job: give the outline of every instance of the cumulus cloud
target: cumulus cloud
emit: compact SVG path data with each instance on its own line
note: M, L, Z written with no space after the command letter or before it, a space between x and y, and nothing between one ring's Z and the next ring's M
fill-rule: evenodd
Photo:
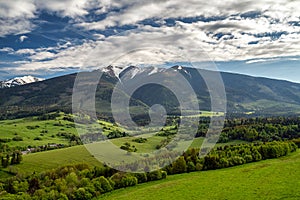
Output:
M233 1L213 0L209 1L189 0L184 1L178 0L151 1L147 0L94 0L86 1L76 0L54 1L39 0L17 1L8 1L0 0L0 18L5 20L0 21L0 36L11 34L22 34L33 29L32 19L36 17L41 10L57 14L59 16L73 18L72 25L92 32L94 40L84 39L80 45L70 43L60 44L56 46L36 49L22 49L13 53L20 55L26 55L29 61L19 63L17 70L60 70L74 68L96 68L110 64L114 60L125 53L137 48L155 47L160 48L167 48L171 51L158 51L160 57L145 53L135 60L147 61L157 63L163 60L183 62L187 60L184 56L173 56L180 53L185 49L190 61L207 61L210 56L212 60L219 61L248 60L252 62L262 62L283 57L300 56L300 25L294 25L300 22L300 1L284 0L273 1L269 0L255 1L250 0L240 1ZM134 25L136 29L116 35L110 35L104 34L107 28L118 30L119 26ZM94 14L105 14L100 19L94 20L86 16L93 9ZM155 22L158 26L144 25L144 20ZM22 3L23 7L17 6L17 3ZM168 20L172 20L174 22L169 25ZM129 55L127 59L132 59Z
M36 11L36 7L33 0L25 0L27 1L19 0L10 1L4 0L0 0L0 17L3 18L17 18L21 17L30 18L34 17L34 12Z
M50 0L52 1L44 0L37 0L35 3L38 8L46 10L52 12L56 13L64 17L66 16L71 17L75 17L84 15L88 14L87 7L88 9L88 5L87 1L77 0L63 0L65 1L59 0Z
M18 0L12 1L0 0L0 37L3 36L10 34L20 34L29 32L34 26L33 25L29 20L33 18L34 18L35 14L36 8L33 1L31 0L26 1Z
M65 1L55 0L50 1L42 0L16 0L10 1L4 0L0 0L0 37L11 34L23 34L29 32L36 27L32 20L34 18L38 17L39 12L43 10L51 13L55 13L63 17L69 17L74 18L88 14L88 10L90 4L85 1L79 0L63 0Z
M122 5L117 3L121 1L115 0L117 1L111 1L111 8L117 4L120 8L124 8L119 12L112 12L104 19L96 22L78 24L88 29L104 29L108 27L119 25L133 24L146 19L153 18L161 19L172 18L180 18L200 16L210 17L215 16L229 16L252 11L261 12L263 16L265 14L276 20L285 21L295 19L299 19L300 5L299 1L282 0L274 1L269 0L257 1L231 1L213 0L208 2L195 0L187 0L183 2L181 0L163 1L134 0L128 1L122 1ZM106 10L109 10L109 4L106 4Z
M33 49L20 49L14 52L14 53L19 55L28 54L30 55L35 54L36 51Z

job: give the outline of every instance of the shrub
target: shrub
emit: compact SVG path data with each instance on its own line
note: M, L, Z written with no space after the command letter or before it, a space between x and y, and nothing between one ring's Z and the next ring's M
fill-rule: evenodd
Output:
M195 164L191 161L190 160L187 164L187 171L190 172L197 170L195 168Z
M245 158L246 163L249 163L253 161L252 155L248 155L250 154L246 155L245 154L244 160Z
M147 140L147 138L138 138L131 140L134 142L141 143L145 143Z
M93 195L87 191L86 190L85 188L79 188L75 191L74 195L75 199L81 200L83 199L87 200L92 199Z
M149 172L147 173L147 177L148 181L151 181L158 180L162 179L162 174L160 170L156 170L156 171Z
M40 140L38 141L42 140L42 138L37 136L37 137L34 138L34 140Z
M196 162L195 170L197 171L201 171L203 169L203 165L202 164L198 162L197 164Z
M14 141L23 141L23 138L20 136L16 136L11 139Z
M183 173L187 171L187 167L186 162L183 156L180 156L172 165L172 173L175 174L179 173Z
M166 179L167 177L167 172L165 171L161 171L162 177L162 179Z
M92 182L94 185L95 189L101 192L102 193L104 193L109 192L113 190L113 187L110 181L103 176L101 176L101 177L93 179Z
M138 183L142 183L147 182L147 174L145 173L134 173L133 176L137 178L138 182Z
M117 172L119 173L115 173L110 179L115 183L114 187L115 189L127 187L136 185L138 182L137 178L129 174L121 173L123 172Z

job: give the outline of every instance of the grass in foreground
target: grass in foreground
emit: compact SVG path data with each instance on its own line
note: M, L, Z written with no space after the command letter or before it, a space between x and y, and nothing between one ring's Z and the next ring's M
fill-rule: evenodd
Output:
M298 170L300 165L300 150L288 156L276 159L267 160L235 167L223 169L168 176L167 179L159 181L146 183L129 188L117 190L107 194L102 195L99 199L105 199L109 200L113 199L124 200L131 199L148 200L160 199L164 200L183 199L254 199L300 199L300 193L299 189L300 185L300 170Z

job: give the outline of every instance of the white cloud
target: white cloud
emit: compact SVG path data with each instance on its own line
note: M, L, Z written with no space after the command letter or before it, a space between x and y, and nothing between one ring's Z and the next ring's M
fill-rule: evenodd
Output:
M21 35L19 39L20 41L21 42L22 42L29 37L26 37L28 36L23 35L22 36Z
M28 19L24 18L16 18L18 19L13 18L12 19L0 20L0 37L11 34L24 34L30 32L34 27L34 26Z
M25 0L27 1L21 0L8 1L6 0L0 0L0 18L19 18L23 17L28 18L33 18L34 16L34 12L36 11L36 7L33 0Z
M7 17L0 31L0 36L13 33L19 33L23 31L30 31L33 27L30 21L40 9L55 13L61 16L66 16L81 20L75 21L76 25L89 30L103 30L109 27L120 26L130 24L139 26L136 30L118 35L107 37L99 33L93 33L97 41L86 41L81 45L75 45L71 43L59 44L53 47L33 49L23 49L14 53L19 54L29 54L28 58L32 62L25 62L19 65L18 70L32 71L37 70L59 70L75 67L95 67L106 66L119 56L133 49L151 46L161 48L165 47L180 53L179 47L189 50L188 54L192 61L201 61L209 58L196 54L203 50L215 61L247 60L251 62L271 60L277 57L294 56L300 56L300 27L291 25L289 21L299 21L300 1L279 0L275 1L268 0L258 1L227 1L215 0L209 1L189 0L183 1L179 0L165 1L131 0L123 1L115 0L83 1L79 0L51 1L39 0L41 1L30 1L18 13L11 12L19 9L10 2L0 12ZM151 62L161 62L161 59L181 61L185 59L160 51L160 57L156 57L151 54L139 55L140 57L133 57L134 61L144 62L150 58ZM171 18L178 18L201 16L208 18L224 17L220 20L197 21L192 23L185 23L179 20L171 28L164 23L164 19ZM86 15L90 8L98 9L98 15L110 11L104 20L91 22L79 17ZM146 19L151 19L161 24L161 27L146 26L138 23ZM256 17L244 17L240 15L250 11L258 13ZM3 10L12 10L9 15L5 15ZM113 8L119 8L120 12L112 11ZM200 51L191 51L197 47ZM285 32L281 35L275 33Z
M59 0L50 0L52 1L46 0L36 0L36 2L35 2L38 8L50 11L51 12L57 13L64 17L66 16L73 17L82 16L88 14L87 7L88 6L87 1L79 0L63 0L65 1Z
M244 62L247 64L257 63L268 62L275 62L280 60L280 58L270 58L266 59L255 59Z
M14 52L14 49L13 49L9 47L3 47L5 48L1 48L0 51L1 52L5 52L9 53Z
M10 34L20 34L29 32L34 26L33 25L30 21L35 15L36 8L33 1L31 0L25 1L21 0L9 1L4 0L0 0L0 37L3 36Z
M45 51L43 52L38 52L33 55L29 56L29 57L33 62L38 61L39 61L47 59L51 59L55 58L55 54L50 52Z
M89 4L87 1L77 0L63 0L65 1L57 0L53 0L49 1L43 0L0 0L0 37L11 34L22 34L30 32L35 26L32 22L32 19L38 16L39 12L42 10L49 12L55 13L64 17L68 16L69 17L74 18L88 14Z
M189 59L193 61L207 61L210 56L212 60L219 61L246 60L256 60L260 61L273 59L277 57L292 56L300 56L300 39L297 33L283 35L276 40L269 37L263 37L259 39L252 35L259 33L258 30L253 30L252 26L253 22L249 20L242 22L239 26L235 26L238 20L228 20L228 23L233 23L229 26L218 26L221 27L214 32L210 33L212 27L216 27L217 22L201 22L189 23L178 22L176 26L170 27L164 26L160 27L142 26L136 31L129 31L120 35L111 36L107 38L100 36L101 40L95 41L86 41L83 45L70 46L66 48L59 49L57 54L49 53L47 49L40 49L41 52L30 57L32 62L19 66L18 70L39 70L41 69L54 70L73 67L80 67L85 70L88 67L96 68L103 67L108 65L120 56L137 48L142 48L153 47L172 50L174 55L163 52L156 57L152 54L143 53L136 57L127 56L126 62L143 62L150 60L155 64L163 61L186 61L186 57L177 55L181 48L187 50ZM233 34L233 38L228 40L225 35L219 39L213 36L220 28L222 32ZM258 44L249 45L248 42L259 40ZM264 30L264 23L257 20L257 24L261 23L262 32ZM244 34L244 30L248 30L250 34ZM287 26L287 31L296 31L292 28L289 30ZM50 59L52 60L41 61L45 59ZM200 53L204 50L204 54ZM270 28L273 30L271 24Z
M16 51L15 54L21 55L26 54L31 54L29 55L35 54L36 51L33 49L20 49Z
M298 1L281 0L273 1L269 0L255 1L238 1L229 0L231 1L213 0L208 2L196 0L187 0L183 2L181 0L163 1L134 0L128 1L122 1L123 5L120 5L120 1L116 0L117 1L109 1L112 3L108 4L105 4L105 10L109 10L109 5L113 7L116 3L120 8L124 8L119 12L112 12L103 20L96 22L86 23L88 22L78 24L88 29L96 29L102 30L108 27L119 25L134 24L140 21L151 18L161 19L170 18L177 18L201 16L209 17L220 16L228 16L253 11L261 12L273 18L282 22L291 19L299 19L300 7L300 2Z

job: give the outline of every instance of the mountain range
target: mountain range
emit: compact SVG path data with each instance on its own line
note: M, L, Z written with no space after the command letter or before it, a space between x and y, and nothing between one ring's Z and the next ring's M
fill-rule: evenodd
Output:
M245 75L222 72L220 73L224 83L227 99L227 111L228 115L240 114L247 115L288 115L300 113L300 84L281 80L277 80L259 77L254 77ZM76 73L31 83L15 87L5 87L0 90L0 117L4 119L39 114L52 111L62 110L66 112L71 112L72 107L72 94L74 82L77 74ZM111 109L110 104L112 93L116 84L126 80L141 80L162 73L170 73L174 71L180 72L194 90L197 96L200 110L210 110L210 98L208 89L203 78L196 69L182 66L175 66L169 69L152 67L146 68L131 66L124 68L113 66L109 66L100 70L104 74L98 84L96 95L96 105L97 113L100 117L107 118L111 118ZM148 108L155 104L162 104L169 113L178 113L179 102L169 89L157 84L148 84L142 86L135 91L131 97L132 116L137 118L144 115L148 115ZM211 74L218 73L213 71L202 70L201 73ZM89 75L99 71L99 70L91 72L80 72Z

